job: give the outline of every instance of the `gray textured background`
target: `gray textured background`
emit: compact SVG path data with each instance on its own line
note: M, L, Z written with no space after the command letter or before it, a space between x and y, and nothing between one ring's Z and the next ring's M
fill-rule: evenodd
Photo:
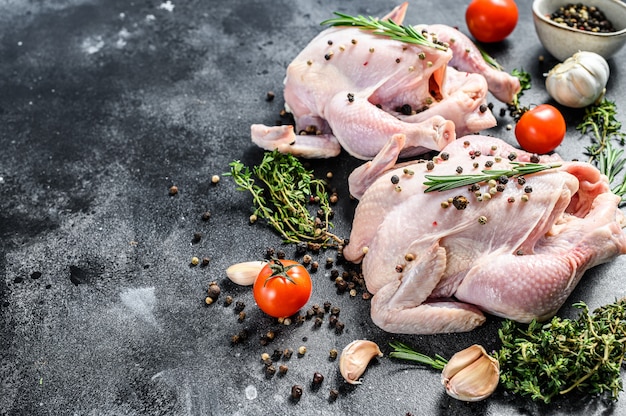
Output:
M0 10L0 415L257 415L261 414L336 415L446 415L625 414L623 400L612 406L598 400L571 398L544 407L499 391L484 402L468 404L450 399L443 391L436 371L383 358L371 364L360 387L343 383L336 363L327 359L328 351L361 337L375 340L387 355L389 339L410 343L425 353L449 355L475 342L496 349L499 320L491 317L485 326L468 334L391 337L370 323L368 301L337 293L324 266L316 274L312 304L328 301L341 307L346 329L340 336L326 326L314 330L310 321L301 326L281 327L254 308L250 290L229 284L224 270L235 262L260 259L268 246L280 248L280 238L261 224L249 226L250 197L236 190L230 177L213 186L210 176L227 172L230 160L239 159L249 165L258 164L263 153L249 142L250 123L273 123L283 105L281 87L286 66L320 29L319 23L337 10L353 14L383 15L397 3L388 1L172 1L173 11L160 1L60 0L53 2L2 0ZM522 99L526 104L549 102L540 76L555 63L538 42L532 26L529 1L520 1L520 23L508 40L485 48L508 69L524 68L536 81ZM589 271L560 314L573 317L572 303L582 299L594 308L624 295L624 257ZM331 170L341 199L336 208L335 231L347 238L356 201L349 200L344 178L359 162L344 154L334 160L311 163L320 176ZM406 23L445 23L465 30L463 1L417 1L410 3ZM286 377L265 378L260 353L306 345L309 351L303 358L292 357ZM246 303L247 318L240 324L232 307L202 305L207 286L212 279L221 283L223 293ZM612 70L608 98L617 101L620 121L624 119L626 81L618 64L624 62L625 50L609 61ZM569 133L559 152L566 158L581 158L586 141L574 129L582 112L566 111ZM498 117L500 126L489 132L515 144L508 117ZM251 333L249 342L232 347L228 339L244 327ZM292 384L302 384L306 391L298 404L288 400ZM270 327L278 331L274 342L263 348L258 340ZM324 384L317 391L309 386L314 371L325 374ZM188 267L192 256L212 258L209 267ZM329 389L338 388L341 396L334 402L328 401ZM336 254L331 250L316 257L321 263ZM269 89L278 93L273 103L264 101ZM170 198L168 188L175 183L181 192ZM204 234L200 243L191 244L195 232ZM213 215L206 223L199 218L208 209ZM294 246L285 246L288 256L294 256Z

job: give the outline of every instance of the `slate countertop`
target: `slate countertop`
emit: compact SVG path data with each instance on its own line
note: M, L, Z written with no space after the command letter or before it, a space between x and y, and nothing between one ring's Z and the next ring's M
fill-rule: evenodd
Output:
M368 300L336 292L328 267L318 269L311 304L328 302L340 307L345 330L338 335L325 324L315 330L310 323L282 327L256 309L250 290L228 282L224 269L236 262L260 259L271 246L294 256L294 246L283 246L279 237L261 224L249 225L251 200L225 176L215 185L210 179L227 171L229 161L240 159L249 166L259 163L263 152L250 143L249 126L253 123L273 124L282 108L282 82L286 66L320 30L319 23L336 12L381 16L397 4L389 1L174 1L63 0L52 2L23 2L11 0L0 3L0 415L247 415L272 414L321 415L549 415L623 414L626 410L623 399L612 405L601 400L572 398L544 406L498 391L486 401L468 404L449 398L443 391L436 371L383 357L370 365L362 385L350 386L342 381L337 362L327 359L330 348L340 349L356 338L374 339L387 355L391 338L406 342L426 353L448 355L476 342L494 350L500 320L490 317L484 326L470 333L429 336L390 336L371 324ZM520 23L508 40L485 48L508 69L524 68L536 81L523 98L526 103L550 102L540 76L556 63L539 44L532 25L530 2L520 2ZM559 315L574 316L571 303L583 299L592 309L624 295L623 257L588 272ZM336 159L310 163L318 175L331 171L340 197L334 221L336 234L348 236L356 202L349 198L345 178L360 163L344 153ZM413 1L408 8L406 23L443 23L464 29L464 1L444 0L439 2ZM283 362L290 368L285 376L265 377L260 354L305 345L307 354ZM574 129L583 112L565 110L569 131L559 151L565 159L582 158L585 142ZM609 61L612 70L607 96L626 109L626 80L618 63L624 62L626 49ZM223 291L219 302L208 307L203 303L209 281L218 281ZM514 144L514 137L495 105L499 126L490 132ZM246 318L240 323L233 307L221 302L228 295L245 304ZM288 399L293 384L301 384L305 391L299 403ZM232 346L230 338L246 328L249 340ZM190 267L191 257L210 258L209 266ZM310 385L314 371L326 378L317 390ZM321 264L337 255L331 250L314 255ZM264 347L259 340L270 329L276 338ZM329 401L329 390L338 389L339 398ZM276 91L276 99L266 102L267 91ZM173 184L180 190L174 197L167 192ZM336 263L332 267L342 271L347 265ZM194 243L195 232L203 237Z

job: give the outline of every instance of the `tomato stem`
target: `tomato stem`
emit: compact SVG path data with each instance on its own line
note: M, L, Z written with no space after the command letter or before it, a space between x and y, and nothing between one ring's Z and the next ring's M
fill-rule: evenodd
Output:
M284 266L280 260L273 257L269 266L273 273L263 282L265 287L269 281L275 278L281 277L287 280L297 286L297 283L289 276L288 271L295 267L302 266L299 264L293 264L288 266Z

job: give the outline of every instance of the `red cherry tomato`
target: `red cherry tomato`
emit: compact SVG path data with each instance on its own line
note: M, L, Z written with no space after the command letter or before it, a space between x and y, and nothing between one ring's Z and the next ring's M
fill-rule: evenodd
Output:
M518 9L516 3L512 0L473 0L467 7L465 16L467 27L474 38L481 42L489 43L502 41L515 29L518 19Z
M545 104L541 104L525 112L520 118L515 129L515 134L518 142L523 149L532 153L542 154L547 153L555 149L564 139L566 132L566 124L564 118L558 109L551 105Z
M288 317L294 314L304 306L310 298L312 291L312 283L310 275L303 265L293 260L278 260L276 259L271 261L262 268L253 285L253 294L256 302L260 309L269 315L277 318Z

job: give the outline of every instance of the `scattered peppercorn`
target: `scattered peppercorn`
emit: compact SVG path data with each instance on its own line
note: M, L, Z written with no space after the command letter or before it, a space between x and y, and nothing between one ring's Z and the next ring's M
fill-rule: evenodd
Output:
M239 322L243 322L245 319L246 315L245 311L240 311L242 312L239 312L238 316L238 320Z
M211 215L212 214L208 211L206 211L201 215L201 219L204 221L208 221L210 219Z
M324 380L324 376L320 373L319 372L315 372L313 375L313 379L312 380L313 384L317 385L321 384Z
M283 364L280 364L278 370L280 375L285 375L288 371L288 366Z
M232 304L233 300L232 296L229 295L225 297L224 301L224 305L226 306L230 306Z
M192 243L195 243L193 244L200 242L202 237L202 234L198 232L196 232L195 234L194 232L192 239Z
M176 185L172 185L169 189L169 195L173 196L177 194L178 194L179 191L177 186Z
M426 165L427 170L433 170L434 168L434 162L432 161L428 161Z
M390 181L391 179L391 183L394 184L394 185L399 183L399 177L396 175L392 175Z
M410 104L403 104L398 110L398 112L403 113L401 114L406 115L408 116L412 114L413 110Z
M275 93L272 91L268 91L266 95L266 101L273 101L273 100L275 97Z
M193 258L192 256L190 263L192 266L196 266L198 265L200 261L199 258L194 256Z
M203 257L202 261L201 262L201 266L204 267L208 266L210 262L210 259L207 257Z
M539 163L540 161L540 159L538 155L537 154L533 154L532 156L531 154L530 161L532 163Z
M293 350L290 348L286 348L283 352L283 358L286 360L290 359L293 354Z
M220 176L218 175L213 175L211 179L212 184L217 184L220 180Z
M342 333L345 327L345 324L341 321L338 320L335 325L335 333L339 335Z
M533 190L531 186L525 186L524 191L526 193L532 193Z
M208 297L213 298L211 299L216 300L219 296L221 292L221 290L217 282L211 282L208 287Z
M300 346L298 349L298 355L300 356L304 356L306 354L307 350L308 349L304 346Z
M354 94L352 93L348 93L347 96L347 98L350 103L354 102Z
M463 210L468 206L469 202L465 196L461 195L454 197L452 203L457 210Z
M338 390L333 388L329 392L329 401L334 401L338 398L339 394L339 392Z
M241 311L245 308L245 303L241 301L237 301L235 304L235 308L234 309L236 313L240 312Z
M442 152L440 155L441 159L445 161L449 160L449 153L445 152Z
M338 350L334 348L329 351L329 359L331 360L335 360L338 356Z
M303 393L303 390L301 386L299 385L293 385L291 389L291 395L292 399L297 400L299 400L301 397Z

